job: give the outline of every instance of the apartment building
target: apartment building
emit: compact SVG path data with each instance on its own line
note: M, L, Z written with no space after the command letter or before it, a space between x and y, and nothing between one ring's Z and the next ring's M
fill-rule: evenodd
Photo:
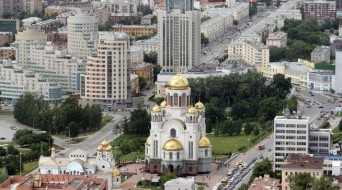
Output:
M318 130L318 129L315 130L311 129L309 133L309 153L312 154L329 154L333 144L332 131L331 129L322 129Z
M200 61L200 54L201 48L200 39L201 35L200 24L200 13L193 10L193 0L187 0L185 1L166 1L166 10L164 11L161 10L158 14L158 33L160 41L159 44L158 59L158 63L162 68L163 72L179 72L190 69L194 66L198 65Z
M328 18L332 19L336 18L336 2L334 1L318 0L320 1L305 1L303 4L304 11L303 16L303 17L305 20L314 19L323 20Z
M313 177L318 179L319 178L323 176L323 165L324 159L322 158L313 157L308 155L294 154L289 154L286 159L284 164L282 167L282 190L291 190L288 177L291 176L302 173L308 173Z
M98 20L96 16L92 16L86 13L79 13L72 16L69 16L67 20L68 24L67 23L68 39L67 45L68 47L68 52L75 55L80 56L92 56L96 55L96 46L98 39Z
M46 33L55 32L62 26L61 22L57 19L50 19L48 20L47 20L35 23L31 25L32 28L38 30L42 30L46 32Z
M153 81L153 65L149 63L141 62L139 63L135 63L131 65L131 73L140 76L138 77L143 77L146 81L148 83L152 83Z
M1 0L0 3L0 16L1 18L4 14L19 15L23 10L22 0Z
M329 91L336 88L335 83L336 75L332 72L322 72L315 71L308 73L308 75L307 79L308 79L306 88L320 91Z
M113 25L112 27L112 31L116 32L125 33L131 36L150 36L156 33L157 31L157 25Z
M4 60L0 60L0 90L1 92L0 97L10 100L14 102L25 92L33 92L39 95L43 96L44 100L52 102L57 102L61 100L62 96L61 89L56 83L52 82L45 78L44 78L32 71L27 70L22 67L12 63L13 62Z
M123 33L109 32L100 32L99 34L98 51L97 56L89 56L87 61L86 74L81 76L81 95L82 103L97 104L110 109L120 109L132 106L131 105L130 78L130 47L129 36Z
M63 95L67 93L79 94L80 88L80 75L85 73L86 60L73 56L66 54L66 51L58 50L55 48L51 42L48 42L44 45L37 45L32 48L30 56L30 63L25 67L39 74L43 77L55 82L62 90Z
M47 36L44 31L37 30L33 29L27 29L22 31L21 31L16 34L16 42L18 49L17 53L18 53L17 59L19 64L23 65L25 67L26 64L29 63L31 56L30 58L32 48L36 45L45 45L47 41Z
M14 34L11 32L0 32L0 46L5 46L5 44L11 44L9 43L13 42L14 38Z
M144 61L144 52L142 47L140 46L133 46L135 45L131 46L131 63L140 63Z
M32 14L36 12L42 12L43 6L43 1L41 0L21 0L23 4L23 11L27 12L28 13Z
M145 40L140 40L133 42L134 46L140 46L142 48L145 53L149 53L153 51L156 52L160 51L159 50L159 38L157 34L156 36L154 36Z
M279 31L274 33L269 34L269 35L266 40L266 45L269 47L286 47L287 45L287 33Z
M326 63L330 63L330 51L331 51L329 46L317 46L311 53L311 61L315 63L326 62Z
M285 116L276 116L274 120L274 145L275 161L272 169L276 172L281 172L282 166L285 162L285 158L291 154L308 154L309 152L308 146L309 142L309 117L296 116L290 115Z
M228 53L228 59L233 60L242 60L246 62L248 64L255 67L260 72L262 72L269 62L269 48L261 43L253 41L236 41L229 44L227 49Z

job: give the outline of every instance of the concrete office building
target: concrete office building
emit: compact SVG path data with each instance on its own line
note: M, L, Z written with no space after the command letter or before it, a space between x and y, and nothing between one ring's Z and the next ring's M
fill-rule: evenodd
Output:
M23 6L23 11L25 11L27 13L34 14L32 13L38 12L42 12L43 7L43 3L42 0L22 0Z
M309 152L313 154L329 154L330 151L333 144L332 131L331 129L322 129L318 130L310 130L309 135Z
M29 62L31 57L30 58L32 48L36 45L45 45L47 41L47 36L44 31L37 30L31 29L26 29L16 34L16 42L18 50L17 53L17 57L18 63L24 66Z
M335 89L336 93L342 94L342 83L339 81L342 81L342 50L336 50L336 55L335 72Z
M336 3L335 1L331 1L319 0L317 1L305 1L303 4L303 5L304 10L303 17L305 20L314 19L323 20L328 18L332 19L336 18Z
M15 33L19 30L20 26L20 20L18 19L0 19L0 32L11 32Z
M69 16L67 21L68 23L67 27L68 35L68 52L79 56L92 56L96 55L96 47L98 36L98 20L96 16L92 16L86 13L81 13L70 16Z
M182 0L175 0L173 1L166 1L166 10L161 10L158 14L158 33L160 41L159 43L158 62L164 72L178 72L190 69L194 66L199 64L201 43L200 45L200 31L201 33L200 26L201 23L200 18L200 13L193 10L193 1L189 0L186 1Z
M289 115L285 116L276 116L274 120L274 145L275 161L273 166L273 170L277 172L281 171L282 166L285 162L285 158L291 154L308 154L309 150L308 151L309 137L309 117L304 117L298 116Z
M1 17L6 13L17 15L22 12L22 0L1 0L0 3L0 17Z
M119 109L129 107L131 106L130 77L130 46L129 37L127 34L111 32L100 32L99 35L98 52L97 56L89 56L87 61L86 74L81 76L81 95L82 103L97 104L108 108Z

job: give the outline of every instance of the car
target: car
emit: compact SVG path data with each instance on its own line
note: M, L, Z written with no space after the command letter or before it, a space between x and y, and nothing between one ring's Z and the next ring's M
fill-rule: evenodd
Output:
M318 108L324 108L321 104Z
M5 140L7 138L3 137L0 137L0 140Z
M262 159L263 159L263 155L261 154L259 154L259 158Z
M311 105L309 105L305 108L311 108Z

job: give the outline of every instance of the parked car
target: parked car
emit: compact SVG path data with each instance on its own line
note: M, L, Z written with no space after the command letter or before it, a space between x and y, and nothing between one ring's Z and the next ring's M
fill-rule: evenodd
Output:
M3 137L0 137L0 140L5 140L7 138Z

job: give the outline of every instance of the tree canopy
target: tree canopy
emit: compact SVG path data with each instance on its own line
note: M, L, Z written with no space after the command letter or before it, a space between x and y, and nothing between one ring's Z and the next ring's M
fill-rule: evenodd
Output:
M102 115L100 107L95 105L90 106L88 105L83 108L78 104L78 100L70 98L66 100L58 106L51 107L43 98L31 93L23 93L18 100L14 108L14 118L21 123L40 130L45 131L49 133L57 133L55 134L63 133L68 134L68 125L73 122L71 130L72 134L77 134L81 131L91 131L98 130L102 119ZM74 132L77 130L79 132Z

